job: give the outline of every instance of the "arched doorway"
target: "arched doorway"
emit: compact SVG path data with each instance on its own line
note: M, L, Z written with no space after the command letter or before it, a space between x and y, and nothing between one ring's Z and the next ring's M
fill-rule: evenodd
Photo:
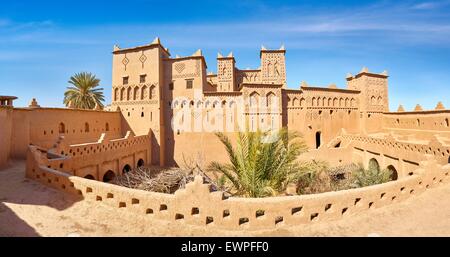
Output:
M84 177L84 178L92 180L95 180L94 176L93 176L89 174L85 176Z
M368 168L370 169L374 168L372 169L380 170L380 167L378 161L374 158L373 158L369 160Z
M387 168L390 172L391 170L391 177L390 175L391 180L396 180L398 179L398 175L397 171L393 165L389 165Z
M137 167L141 167L145 164L143 159L139 159L137 163Z
M123 168L122 172L125 173L129 172L130 170L131 172L131 166L127 164L123 167Z
M316 145L316 149L318 149L320 147L321 143L321 132L319 131L317 131L315 135Z
M115 173L113 171L109 170L104 174L103 178L103 182L108 182L114 179L115 175Z

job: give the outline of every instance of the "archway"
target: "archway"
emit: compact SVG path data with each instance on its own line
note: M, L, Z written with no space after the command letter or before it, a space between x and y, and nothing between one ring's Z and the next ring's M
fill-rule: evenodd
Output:
M127 172L131 171L131 166L127 164L123 167L122 171L123 173L127 173Z
M397 171L393 165L389 165L387 168L390 172L391 170L391 177L390 175L391 180L396 180L398 179L398 175Z
M139 159L137 163L137 167L141 167L145 164L143 159Z
M94 176L93 176L89 174L85 176L84 177L84 178L92 180L95 180Z
M316 149L318 149L320 147L321 143L321 132L319 131L317 131L315 135L316 145Z
M114 179L115 175L115 173L113 171L109 170L104 174L103 178L103 182L108 182Z
M369 169L374 168L377 170L380 170L380 167L378 161L374 158L373 158L369 160L368 167Z

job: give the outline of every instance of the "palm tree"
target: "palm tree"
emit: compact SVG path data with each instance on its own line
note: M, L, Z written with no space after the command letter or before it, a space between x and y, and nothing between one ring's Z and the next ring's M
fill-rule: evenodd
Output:
M297 179L299 174L303 169L301 164L296 161L298 155L307 151L307 146L298 134L294 133L288 133L286 128L275 132L238 132L237 146L233 147L229 138L222 133L216 133L219 139L224 145L229 156L230 164L223 164L216 162L212 162L209 167L209 170L219 174L218 183L223 185L227 183L231 184L230 190L226 190L235 195L250 197L262 197L275 195L284 191L289 183L293 182Z
M375 166L373 163L369 163L369 165L368 169L365 169L363 165L359 163L359 168L355 171L354 171L352 175L354 182L353 188L354 187L363 187L368 186L385 183L391 181L392 179L392 173L393 172L388 169L380 169L377 163Z
M82 73L77 73L73 76L71 76L68 82L74 86L69 86L64 94L64 99L63 103L67 106L71 105L70 107L78 108L83 109L93 109L97 104L99 107L103 107L102 101L104 101L103 88L97 88L101 80L96 78L96 76L90 73L86 72L80 72Z

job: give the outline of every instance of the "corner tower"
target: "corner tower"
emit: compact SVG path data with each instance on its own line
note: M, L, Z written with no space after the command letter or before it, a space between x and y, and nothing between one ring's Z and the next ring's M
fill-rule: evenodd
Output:
M263 45L260 52L261 66L261 72L262 78L261 80L263 84L282 84L284 89L286 86L286 74L285 55L286 51L284 45L277 50L268 50Z
M231 51L228 56L224 57L219 53L217 59L217 91L222 92L228 92L235 91L237 90L236 85L235 59Z
M358 74L354 76L350 74L347 75L347 85L348 89L357 90L361 91L360 100L360 110L366 112L389 112L388 97L388 75L387 71L380 73L373 73L369 72L368 68L364 67Z
M152 153L152 163L157 164L164 165L164 139L164 125L165 121L164 117L163 108L160 108L163 97L163 92L162 87L164 80L163 59L170 56L168 50L161 45L159 38L155 38L152 43L146 45L130 48L122 49L114 45L113 55L112 86L112 110L120 110L125 121L122 126L123 131L131 130L137 135L141 135L148 134L150 129L153 131L152 145L154 146Z

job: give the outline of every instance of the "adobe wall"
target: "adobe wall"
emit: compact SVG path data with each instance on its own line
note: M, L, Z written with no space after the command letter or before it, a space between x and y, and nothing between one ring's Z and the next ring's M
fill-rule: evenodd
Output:
M12 116L12 108L10 107L1 106L0 109L0 169L1 169L7 166L10 157L11 139L13 123Z
M414 139L421 140L428 140L437 134L441 137L450 137L450 110L434 110L432 111L400 112L396 112L384 113L382 121L383 127L383 131L390 131L395 132L395 134L403 135L405 139L411 138L413 141Z
M107 132L111 138L118 138L122 137L122 122L119 112L112 112L89 110L58 108L15 108L12 114L13 131L10 141L15 143L11 145L11 156L15 158L25 158L28 144L33 144L45 148L51 148L61 134L64 134L66 141L70 144L86 142L96 142L101 133Z
M69 145L64 136L61 136L52 148L48 150L37 146L28 146L34 150L34 158L28 155L27 162L27 171L30 171L29 167L34 165L33 161L48 168L56 170L72 175L81 177L92 176L92 179L103 181L106 173L110 170L115 176L124 174L124 168L128 165L132 170L140 165L147 165L151 163L151 153L152 149L151 142L151 131L146 135L136 136L129 131L124 138L114 139L108 138L107 133L103 133L99 139L93 143L86 143ZM27 177L36 179L31 173L27 172ZM138 164L140 160L142 163Z
M442 166L438 164L431 157L421 162L412 175L387 183L362 188L309 195L273 197L265 198L251 198L225 197L222 192L210 192L209 185L203 183L202 177L196 177L195 181L188 184L185 189L179 190L173 194L165 194L132 189L85 179L67 174L47 167L38 163L36 149L33 145L28 153L29 159L33 161L27 167L27 175L51 187L76 195L90 201L95 201L99 204L105 204L115 208L125 209L138 215L175 222L175 224L186 224L230 230L258 230L312 223L325 220L335 220L405 200L426 190L450 182L450 165Z

